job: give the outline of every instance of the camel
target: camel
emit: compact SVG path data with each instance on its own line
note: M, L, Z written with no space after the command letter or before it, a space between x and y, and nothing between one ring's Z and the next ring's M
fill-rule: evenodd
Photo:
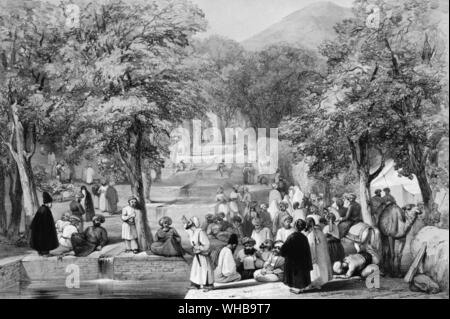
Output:
M401 276L400 266L401 268L401 260L406 241L406 237L418 217L422 212L416 205L408 205L402 209L396 204L393 203L382 208L382 212L379 214L378 221L378 227L380 231L382 242L382 268L385 268L392 277ZM396 244L398 244L398 249L396 250Z

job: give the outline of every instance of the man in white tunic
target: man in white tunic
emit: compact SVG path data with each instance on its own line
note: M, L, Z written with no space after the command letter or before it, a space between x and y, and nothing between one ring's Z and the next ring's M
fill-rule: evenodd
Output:
M274 183L273 185L272 183L272 189L269 194L269 207L268 212L270 213L272 220L274 219L275 215L278 210L279 203L282 201L282 198L280 193L277 188L278 188L278 184Z
M135 254L139 252L137 240L138 237L135 223L135 219L138 211L137 203L137 199L135 196L131 196L128 200L129 205L123 208L121 217L123 222L122 225L122 239L124 239L126 248L125 252L133 251Z
M209 255L210 253L210 242L205 232L201 228L200 222L197 217L193 217L188 221L184 215L182 219L185 228L189 236L190 241L193 248L194 259L193 259L190 277L191 284L191 288L204 288L207 290L211 289L214 281L211 263Z
M66 254L72 251L73 249L71 241L71 238L73 234L78 233L78 227L80 223L80 219L78 217L74 216L70 216L69 220L71 224L65 225L61 235L58 240L59 242L59 246L55 249L51 251L50 250L50 255L57 256Z
M234 259L233 254L238 244L238 238L236 234L232 234L228 242L227 246L223 247L220 252L218 260L218 264L214 272L214 281L217 283L226 283L238 281L241 279L241 275L237 272L236 267L236 263Z
M86 182L89 186L90 185L93 183L93 179L94 179L95 172L91 165L89 164L86 170Z

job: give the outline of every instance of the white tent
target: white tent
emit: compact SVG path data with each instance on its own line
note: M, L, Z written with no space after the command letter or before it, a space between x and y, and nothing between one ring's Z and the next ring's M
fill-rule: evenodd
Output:
M409 204L416 204L422 200L421 192L418 183L417 179L414 175L412 179L405 177L400 177L398 173L394 168L395 164L394 160L388 160L385 165L383 170L371 184L371 192L374 194L375 189L382 189L387 187L391 189L391 193L396 200L398 205L402 207L403 206Z

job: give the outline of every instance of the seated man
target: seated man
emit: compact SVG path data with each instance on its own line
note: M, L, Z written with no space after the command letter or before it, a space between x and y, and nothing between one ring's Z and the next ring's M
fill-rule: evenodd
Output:
M65 226L70 225L70 216L71 216L69 212L67 212L63 214L60 220L58 220L55 224L55 229L56 227L58 242L62 235L63 231Z
M280 250L283 243L282 241L277 241L274 243L274 247L270 256L264 264L262 269L256 270L254 274L255 281L263 282L272 282L283 281L284 267L284 258L280 254Z
M156 232L155 241L151 245L150 250L156 255L168 257L183 256L184 252L181 243L181 237L176 230L172 225L172 219L167 216L163 216L159 221L160 229Z
M202 230L209 234L211 228L211 224L214 222L214 215L212 214L207 214L205 217L205 221L203 222L201 226Z
M255 244L255 240L251 238L245 237L243 240L244 249L240 250L237 255L237 267L238 271L241 275L242 279L249 279L253 278L253 275L256 269L262 268L263 262L256 254L257 250L254 248Z
M363 270L368 266L372 264L378 265L379 261L378 257L374 253L370 251L362 251L356 254L352 254L344 258L345 259L341 262L338 261L333 264L333 271L339 275L334 277L338 278L345 278L343 279L349 278L353 276L360 276Z
M80 219L78 217L74 216L70 216L70 225L65 226L61 237L59 240L59 247L51 251L50 250L50 255L56 256L65 254L70 252L74 249L73 248L71 241L72 235L78 233L78 228L80 223Z
M71 238L72 247L76 256L80 257L84 257L90 254L95 251L99 251L106 245L108 241L108 237L106 229L100 225L105 222L105 218L101 215L95 215L92 220L93 225L88 227L83 233L74 233Z
M236 271L236 265L235 261L233 257L233 253L236 248L238 243L238 239L236 234L232 234L226 246L222 248L220 252L216 269L214 271L214 281L217 283L226 283L238 281L241 279L241 275Z

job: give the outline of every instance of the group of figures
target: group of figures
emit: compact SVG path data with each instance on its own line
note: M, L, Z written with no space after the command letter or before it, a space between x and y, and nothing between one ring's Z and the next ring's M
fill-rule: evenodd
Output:
M85 204L93 209L85 209L79 200L83 199L88 202L88 196L81 197L89 192L83 187L81 191L78 195L76 200L70 202L70 211L63 214L60 220L55 223L51 210L53 200L50 194L46 192L43 193L43 205L39 208L34 217L30 226L31 234L31 247L38 251L39 255L44 256L61 256L72 253L77 256L86 256L95 251L101 250L108 243L108 237L106 229L101 226L106 220L102 215L96 215L92 205ZM86 221L92 221L92 225L84 229L83 216Z
M90 193L85 186L82 186L80 192L76 195L76 199L71 202L69 206L69 210L62 215L61 219L55 222L51 210L53 200L50 194L46 192L43 193L43 205L39 208L34 217L30 227L31 233L31 247L37 251L40 256L61 256L69 254L73 254L80 257L86 256L95 251L100 251L108 242L108 235L106 229L101 226L105 221L103 214L95 214L94 204ZM141 211L138 204L138 200L135 196L131 196L128 200L128 205L122 209L121 220L122 218L122 238L125 244L126 252L138 253L140 250L138 244L138 237L135 220L138 215ZM91 221L93 225L84 229L84 222Z
M369 245L359 248L355 254L346 255L341 240L342 236L349 231L350 227L361 221L361 206L355 201L356 197L353 193L345 196L345 202L339 199L329 208L319 207L313 204L322 202L317 195L313 201L309 194L304 195L298 187L291 187L286 190L279 188L280 184L273 184L268 203L260 203L253 201L248 186L234 185L230 194L226 196L222 187L217 190L215 214L207 214L203 223L196 217L182 219L184 227L188 233L194 257L191 270L190 280L193 288L211 289L214 283L228 283L252 278L262 282L272 282L281 281L290 287L290 291L294 293L320 288L335 276L346 278L357 275L367 275L376 270L380 260L377 250ZM156 254L178 256L184 252L180 245L181 239L175 229L170 227L171 220L164 216L160 221L161 229L154 244L158 248L164 247L165 252L152 249Z

